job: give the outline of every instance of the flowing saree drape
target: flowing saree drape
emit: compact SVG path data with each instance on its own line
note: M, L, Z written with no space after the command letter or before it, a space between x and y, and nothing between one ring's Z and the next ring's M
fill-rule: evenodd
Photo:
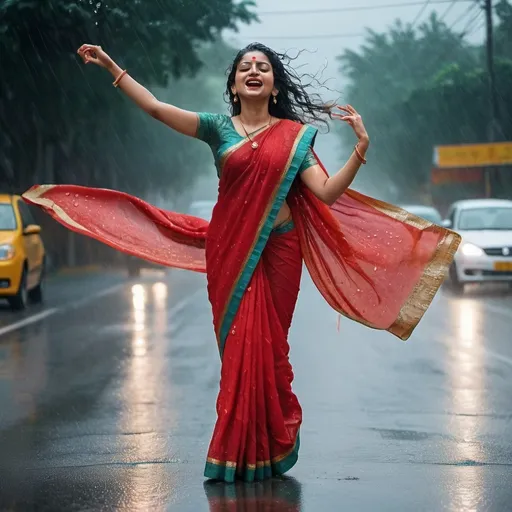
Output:
M214 326L222 362L220 391L217 402L217 421L209 450L205 472L206 477L232 481L237 477L250 481L286 472L297 460L302 412L291 387L293 373L289 362L287 337L299 288L302 257L321 294L336 311L370 327L387 330L402 339L407 339L425 311L442 281L460 240L455 233L413 216L400 209L349 190L331 208L322 203L303 184L296 175L317 132L313 127L283 120L255 136L260 148L255 152L246 138L222 155L218 201L209 224L189 216L163 211L127 194L111 191L69 186L34 187L22 196L26 201L41 207L69 228L102 241L120 250L162 264L207 273L209 299L212 305ZM273 230L274 220L286 199L292 211L293 223Z

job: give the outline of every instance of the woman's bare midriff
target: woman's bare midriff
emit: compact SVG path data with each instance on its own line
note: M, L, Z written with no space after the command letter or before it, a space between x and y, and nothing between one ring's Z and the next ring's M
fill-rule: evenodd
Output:
M289 207L286 202L285 202L278 213L274 223L274 227L278 226L288 220L291 216L291 211Z

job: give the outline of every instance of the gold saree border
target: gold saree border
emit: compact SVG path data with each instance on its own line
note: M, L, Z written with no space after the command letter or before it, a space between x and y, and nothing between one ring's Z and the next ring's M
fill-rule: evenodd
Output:
M231 155L235 152L245 144L250 142L253 143L249 137L244 137L241 141L229 147L222 155L219 160L219 166L222 174L224 166ZM270 129L279 125L283 121L281 119L273 124L269 126L265 126L257 130L251 134L255 137L265 132ZM236 131L234 124L233 127ZM232 117L231 120L232 123Z
M90 233L89 230L75 221L58 205L52 200L41 196L56 186L54 185L37 185L22 194L22 198L33 204L52 210L64 223L86 233Z
M361 194L349 189L346 194L352 196L390 217L420 230L429 229L444 235L440 239L430 260L424 269L420 278L402 306L394 323L385 330L405 341L409 338L428 308L446 276L449 266L452 262L462 238L459 234L416 216L399 207Z
M250 470L255 470L256 468L269 467L273 464L277 464L289 456L297 448L298 434L292 447L284 453L267 460L258 461L254 464L245 464L244 467ZM237 461L223 461L209 457L207 457L207 463L209 463L228 468L237 468Z
M240 278L245 269L249 259L259 239L262 230L266 222L274 203L277 194L283 182L287 175L295 154L297 148L304 134L308 129L308 125L303 125L296 136L294 143L289 153L288 159L279 180L274 189L270 197L259 224L253 241L249 250L245 258L238 274L233 282L233 284L223 309L216 332L217 343L220 348L221 345L220 335L224 319L235 289Z

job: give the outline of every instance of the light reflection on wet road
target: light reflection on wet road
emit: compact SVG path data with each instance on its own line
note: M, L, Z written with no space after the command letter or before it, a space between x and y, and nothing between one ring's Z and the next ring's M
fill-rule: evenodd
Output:
M136 281L124 281L121 275L70 277L50 286L48 305L20 316L0 308L0 329L53 307L56 311L44 319L0 335L0 510L174 510L178 511L257 510L508 510L512 494L512 414L509 376L512 370L512 293L490 289L455 298L441 293L409 342L405 344L387 334L369 330L344 319L336 332L336 316L305 279L291 333L292 357L296 378L294 388L305 411L300 459L288 478L254 485L205 483L201 472L215 417L215 403L220 365L202 276L173 271L170 275L151 275Z

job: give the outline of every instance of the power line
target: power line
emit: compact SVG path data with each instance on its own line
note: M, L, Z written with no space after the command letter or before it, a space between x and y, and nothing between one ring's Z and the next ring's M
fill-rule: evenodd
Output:
M398 8L420 6L426 3L422 1L418 1L379 5L374 5L354 6L338 8L317 9L311 10L282 10L257 12L257 15L262 16L272 15L276 16L281 15L287 15L320 14L355 11L372 10L394 8ZM473 0L431 0L429 4L444 4L453 2L456 3L466 3L475 1Z
M451 10L455 5L456 4L456 0L452 0L452 1L445 11L443 13L440 18L440 21L443 21L446 16Z
M473 3L472 7L460 16L450 25L449 30L453 30L454 26L469 15L470 15L475 12L475 8L479 14L480 13L480 9L477 3ZM473 17L471 21L475 20L474 19Z
M316 39L329 39L344 38L363 37L367 34L361 33L340 33L336 34L329 34L307 35L301 35L279 36L243 36L237 35L237 37L242 37L245 39L250 39L254 41L259 40L283 40L296 39L301 40Z
M465 36L469 34L471 29L473 28L475 24L481 16L482 12L479 10L476 14L466 25L463 30L462 34Z
M430 2L430 0L426 0L420 9L418 13L412 22L411 27L412 29L428 6Z
M427 6L439 3L450 3L449 8L445 11L445 15L450 8L457 3L472 3L473 5L453 22L449 29L452 30L455 25L472 14L476 12L476 16L472 17L461 32L460 36L463 37L467 35L468 31L479 16L481 12L478 3L473 0L425 0L421 2L417 2L388 5L379 7L387 7L417 5L422 5L420 11L413 22L413 26L419 17L423 12ZM341 39L365 37L366 33L356 33L316 34L308 35L287 35L271 36L245 36L237 35L245 39L254 41L259 40L320 40ZM344 10L353 10L366 9L371 7L360 6L356 7L336 9L329 9L330 12ZM298 11L304 13L310 11ZM325 11L313 11L316 12L327 12Z
M465 35L468 36L482 29L486 24L485 19L483 19L480 24L471 30L466 31Z
M465 36L468 30L473 23L478 19L481 14L480 7L475 3L471 8L453 22L449 29L449 30L453 30L453 27L463 19L469 15L474 14L471 18L466 24L461 33L461 36Z

